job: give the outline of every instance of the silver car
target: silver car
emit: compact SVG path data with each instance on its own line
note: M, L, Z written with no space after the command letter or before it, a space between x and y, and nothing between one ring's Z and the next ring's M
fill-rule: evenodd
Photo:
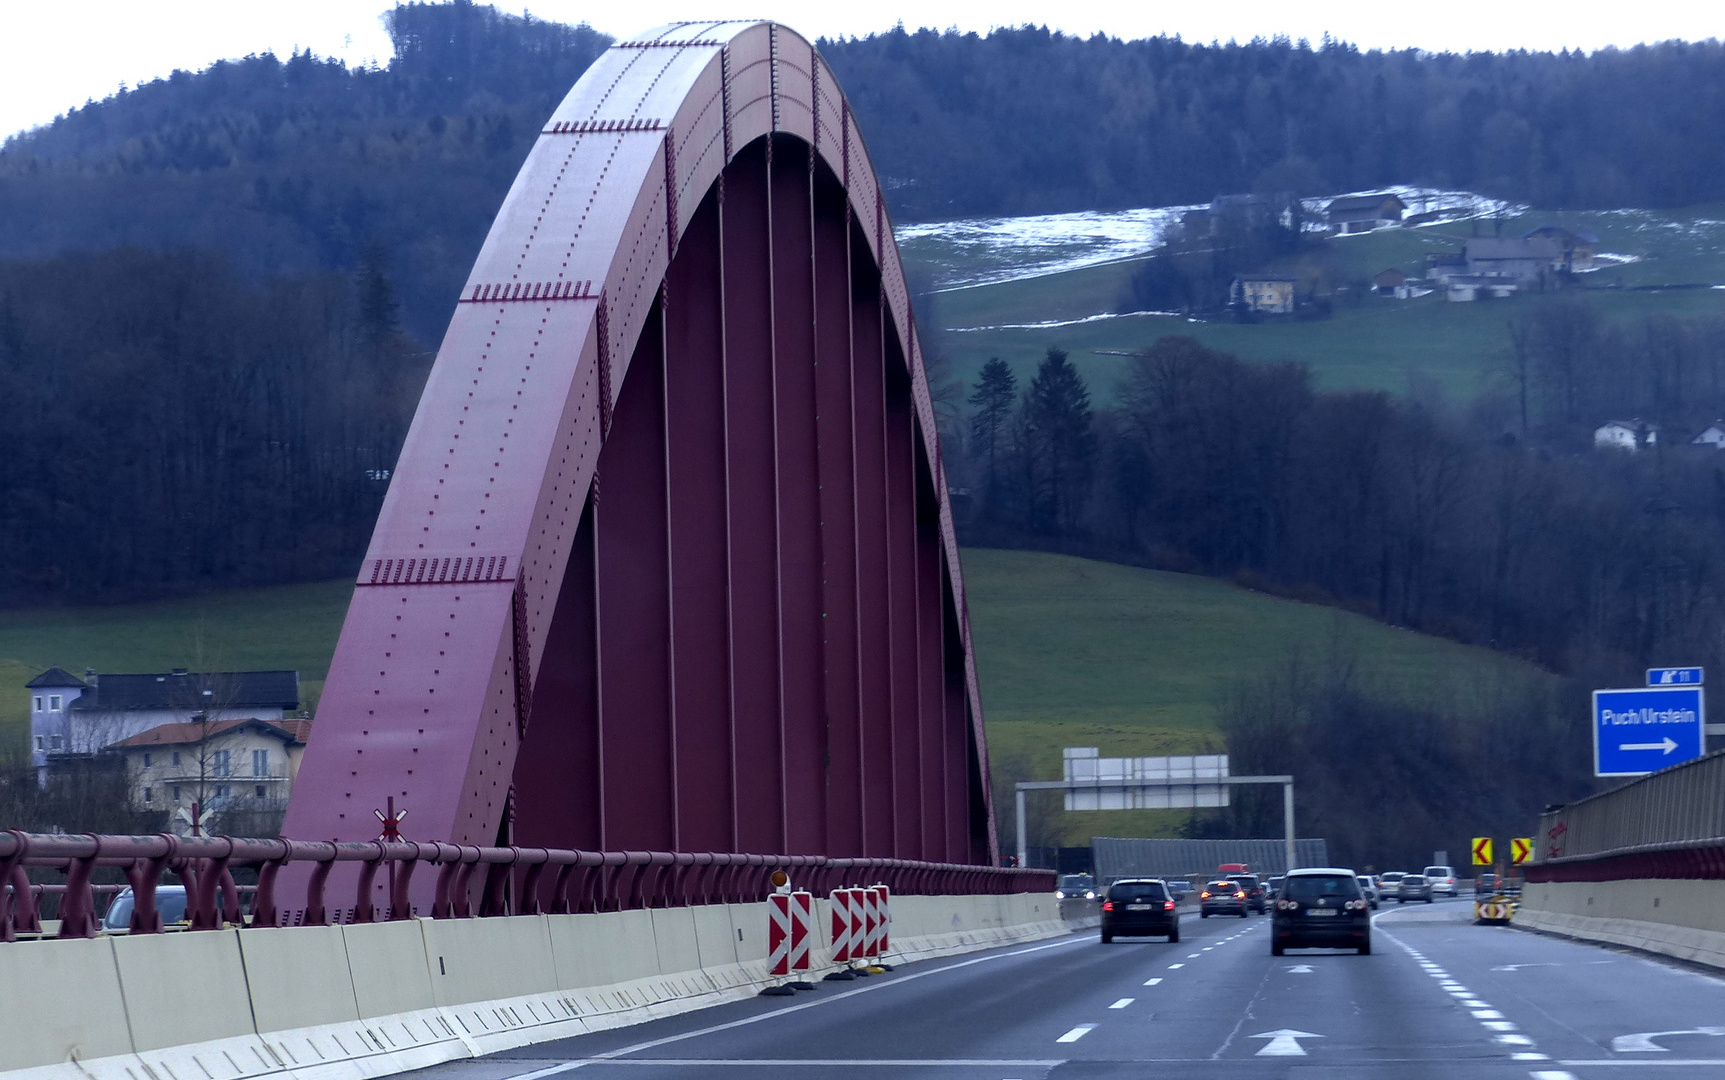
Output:
M1375 910L1379 907L1380 897L1379 891L1373 878L1369 875L1358 875L1357 879L1363 896L1368 902L1371 908Z
M1422 900L1427 903L1433 903L1432 885L1427 877L1417 874L1408 874L1398 881L1396 897L1399 903L1405 903L1411 900Z

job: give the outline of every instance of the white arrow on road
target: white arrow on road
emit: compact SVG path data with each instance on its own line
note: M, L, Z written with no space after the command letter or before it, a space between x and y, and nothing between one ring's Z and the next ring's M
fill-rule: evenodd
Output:
M1254 1056L1306 1056L1307 1052L1301 1047L1297 1040L1303 1038L1322 1038L1322 1035L1290 1029L1279 1029L1275 1031L1257 1034L1248 1037L1271 1040Z
M1678 744L1667 735L1658 743L1628 744L1620 744L1620 751L1660 751L1667 755L1678 748Z
M1305 964L1291 966L1287 968L1287 973L1300 974L1306 974L1313 973L1312 966Z
M1692 1029L1637 1033L1619 1036L1612 1039L1611 1051L1620 1053L1641 1052L1669 1052L1668 1048L1656 1044L1653 1040L1662 1037L1686 1035L1725 1036L1725 1027L1712 1026Z

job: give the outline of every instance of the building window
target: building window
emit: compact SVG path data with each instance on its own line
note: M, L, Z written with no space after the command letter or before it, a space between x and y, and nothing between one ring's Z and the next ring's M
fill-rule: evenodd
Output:
M178 786L174 786L172 789L172 793L173 799L176 803L182 800L182 789Z
M258 784L260 785L255 785L255 795L258 799L262 799L266 798L266 785Z
M177 766L181 764L181 757L180 752L174 751L171 755L171 764Z
M55 751L62 750L63 740L61 735L55 734L50 736L50 750Z
M230 796L230 789L229 785L216 785L214 792L216 798L225 798Z
M46 738L40 734L35 737L35 749L40 752L45 751Z
M215 776L231 776L231 756L229 750L217 750L212 753L212 768Z
M152 763L152 756L149 752L142 755L142 766L146 768L150 767Z
M146 804L152 803L152 789L146 786L142 790L142 801Z
M50 711L59 711L62 706L62 695L49 695Z
M269 775L269 750L265 749L254 749L251 754L252 760L252 773L254 777L264 777Z
M43 710L43 698L40 696L35 696L33 700L33 706L35 711L39 712Z

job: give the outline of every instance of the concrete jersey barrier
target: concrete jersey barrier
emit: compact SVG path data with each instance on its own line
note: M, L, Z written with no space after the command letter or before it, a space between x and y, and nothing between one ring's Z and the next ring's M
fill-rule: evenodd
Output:
M1628 879L1600 882L1547 882L1526 884L1511 924L1584 940L1630 947L1725 969L1725 879Z
M393 922L324 927L239 929L133 937L29 941L0 945L0 1076L8 1080L137 1080L142 1077L212 1080L363 1080L636 1023L754 995L777 980L768 974L767 904L751 903L584 914ZM888 963L921 960L1068 933L1053 895L892 896ZM816 898L811 949L815 978L831 969L830 901ZM197 995L180 992L188 973L195 973Z

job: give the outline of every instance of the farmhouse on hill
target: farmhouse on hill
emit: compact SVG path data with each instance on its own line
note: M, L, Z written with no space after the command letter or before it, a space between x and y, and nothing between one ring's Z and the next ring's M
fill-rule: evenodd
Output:
M1379 272L1373 279L1373 288L1380 294L1394 294L1399 287L1405 285L1407 278L1407 274L1395 266Z
M1690 441L1691 445L1702 446L1711 446L1717 449L1725 450L1725 420L1716 420Z
M1380 227L1399 223L1406 209L1405 203L1393 193L1376 193L1332 199L1327 208L1327 220L1335 231L1345 234L1368 232Z
M194 673L180 667L166 673L100 674L88 669L81 679L56 665L27 683L30 708L32 762L41 781L55 768L87 762L116 743L164 724L191 722L199 713L211 720L256 719L274 722L300 707L299 675L296 670Z
M1481 237L1467 240L1463 250L1468 275L1494 275L1514 281L1522 290L1543 289L1562 259L1562 252L1556 242L1544 237L1522 238Z
M1612 420L1597 428L1594 435L1595 449L1613 449L1633 452L1656 444L1658 431L1657 426L1638 419Z
M1272 273L1241 274L1235 278L1230 291L1230 305L1258 314L1288 314L1294 311L1294 287L1297 279L1292 275Z
M1599 240L1597 236L1591 232L1575 231L1552 224L1545 224L1522 234L1522 239L1528 240L1539 239L1554 245L1558 254L1555 268L1568 272L1584 272L1596 269Z
M177 722L162 724L113 744L109 749L125 758L132 809L170 811L170 827L182 834L190 825L190 805L199 801L200 810L223 814L239 809L258 814L283 813L310 733L311 721L300 719L265 720L249 718L201 722Z

